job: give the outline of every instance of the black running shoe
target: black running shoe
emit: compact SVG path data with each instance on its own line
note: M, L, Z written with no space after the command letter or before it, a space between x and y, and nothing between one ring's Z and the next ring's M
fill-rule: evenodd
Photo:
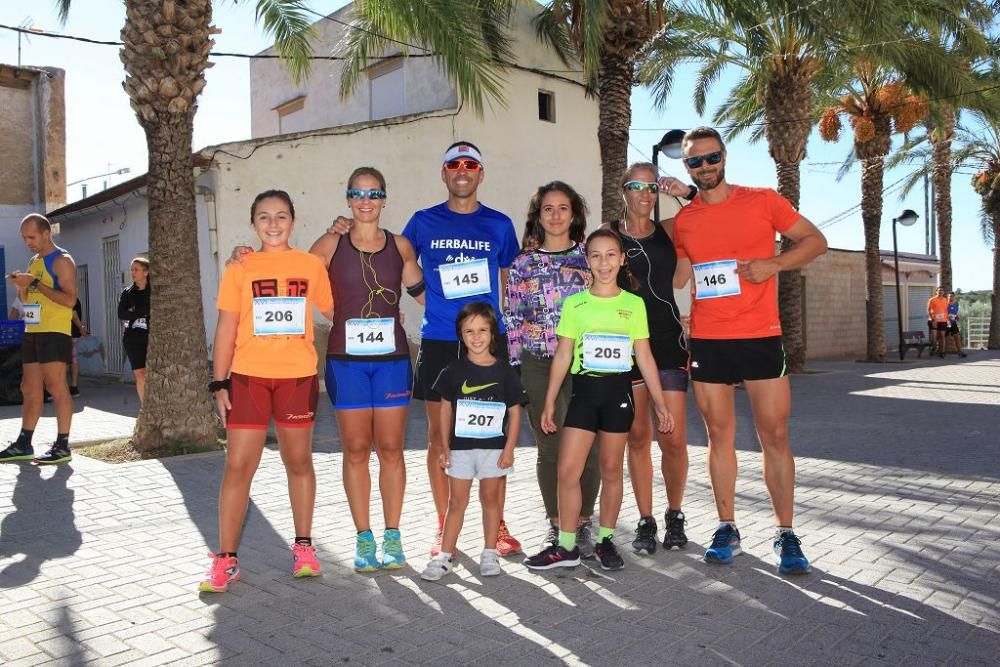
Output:
M75 397L80 395L80 391L78 387L79 386L71 386L69 387L70 393L70 395Z
M44 455L34 458L33 462L40 465L64 463L70 461L72 457L70 449L67 447L53 445Z
M618 550L611 537L607 536L595 546L595 553L600 563L602 569L607 571L616 570L620 570L624 568L624 562ZM653 539L655 551L655 532Z
M549 547L534 556L524 559L523 564L530 569L537 570L545 570L560 567L574 567L580 565L580 555L579 550L575 547L571 552L557 544Z
M663 547L668 550L674 547L683 548L688 542L684 529L685 521L685 517L682 511L678 510L668 510L665 515L665 532L663 542Z
M576 533L576 545L580 552L581 558L588 559L593 558L595 554L595 544L592 521L588 520L579 524Z
M641 518L635 531L636 536L632 543L633 550L637 553L644 553L651 555L655 553L657 546L657 525L654 517L650 516L646 516Z
M16 440L5 449L0 452L0 463L23 461L29 461L34 458L33 449L31 446L25 447L20 446Z

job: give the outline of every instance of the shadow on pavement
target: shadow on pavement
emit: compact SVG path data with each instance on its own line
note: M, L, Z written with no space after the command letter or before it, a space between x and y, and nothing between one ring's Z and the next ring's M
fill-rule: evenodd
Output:
M42 467L27 463L19 464L11 498L14 509L0 521L0 556L9 557L24 556L20 560L6 566L0 573L0 588L14 588L28 584L35 579L46 561L73 555L82 545L82 535L75 525L74 504L75 492L66 485L74 472L70 464L61 464L44 470L52 475L44 476Z
M1000 410L1000 359L978 356L962 362L960 371L947 364L859 364L851 362L827 363L832 372L792 376L792 415L789 425L791 445L796 456L896 467L942 474L994 479L1000 478L1000 441L995 432ZM746 392L737 389L737 449L759 451ZM689 400L689 444L704 447L707 443L705 429L693 401ZM977 446L956 448L951 444L957 441L974 441Z

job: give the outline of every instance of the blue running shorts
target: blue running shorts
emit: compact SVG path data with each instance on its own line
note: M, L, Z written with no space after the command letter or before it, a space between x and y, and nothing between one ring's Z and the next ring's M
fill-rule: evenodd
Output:
M327 359L325 383L330 401L335 409L354 409L400 407L409 405L413 383L413 375L409 358L382 361Z

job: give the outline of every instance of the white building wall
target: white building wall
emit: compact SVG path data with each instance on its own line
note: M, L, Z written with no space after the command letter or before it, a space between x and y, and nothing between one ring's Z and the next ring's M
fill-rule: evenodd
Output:
M4 249L5 265L2 269L5 275L14 270L24 271L32 254L26 248L20 235L20 222L26 214L39 211L36 207L30 205L0 205L0 246ZM16 296L16 290L5 278L4 287L8 308ZM6 319L8 313L4 310L0 319ZM60 244L59 238L55 237L55 243Z
M134 257L148 252L148 209L144 189L139 189L111 201L104 202L94 207L54 218L60 225L60 233L55 242L68 250L78 266L87 266L89 285L89 319L87 323L93 335L101 341L102 365L88 364L81 367L83 373L104 373L109 336L120 337L122 332L116 318L118 298L122 289L131 283L128 266ZM197 198L198 234L202 291L201 297L205 313L206 331L214 332L216 313L215 308L218 280L215 262L210 250L211 245L208 226L211 202L207 202L206 192L202 191ZM103 239L118 235L120 271L106 292L107 280L104 269ZM152 256L151 283L155 292L156 280L156 260ZM130 378L131 374L125 361L123 376ZM110 328L107 316L110 312L112 321ZM207 340L211 344L213 334L209 334Z
M276 107L304 95L305 103L301 111L296 112L295 126L304 130L328 128L372 120L371 84L367 76L377 76L382 69L395 67L397 61L372 60L368 72L362 76L353 95L343 102L339 95L343 65L338 61L313 60L309 79L299 84L293 84L284 65L277 59L251 60L251 133L254 138L282 134ZM405 115L456 108L459 102L457 93L434 58L420 56L421 51L410 48L410 56L402 60ZM563 77L582 82L582 74L562 62L553 52L538 41L530 21L540 8L535 2L521 3L512 20L512 50L520 67L553 70ZM313 25L316 33L312 52L317 55L335 55L341 52L340 45L347 32L347 27L333 21L322 19ZM341 21L350 22L352 6L348 5L331 15ZM399 55L399 48L387 51L386 56ZM496 111L502 111L503 104L493 102ZM272 48L261 53L274 56L276 51ZM562 113L570 113L573 109L568 106L562 108ZM533 100L528 110L536 109L537 102ZM507 98L507 102L513 107L514 99ZM516 70L507 75L510 79Z
M479 191L480 201L511 216L520 236L529 199L539 185L555 179L564 180L579 190L592 207L589 230L599 225L601 171L596 129L598 122L597 101L584 95L582 86L533 73L513 70L509 76L508 109L479 118L466 108L357 126L330 129L311 135L298 135L254 146L254 142L226 144L226 152L245 155L255 150L249 159L236 159L208 148L203 152L217 160L218 187L216 191L220 255L224 259L236 244L258 245L248 222L248 208L256 193L273 187L287 190L296 202L297 224L291 240L296 247L307 249L338 215L350 214L342 193L351 170L367 164L381 169L387 179L388 199L382 217L383 227L399 233L415 210L445 201L447 193L440 179L441 157L447 145L462 138L480 146L486 163L485 180ZM554 91L558 110L556 124L537 119L537 89ZM410 297L404 297L405 327L412 340L419 338L422 311Z

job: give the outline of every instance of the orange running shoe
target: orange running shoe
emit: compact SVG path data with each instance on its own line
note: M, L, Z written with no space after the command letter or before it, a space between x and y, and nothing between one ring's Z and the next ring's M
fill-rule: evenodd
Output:
M510 534L505 521L501 520L499 528L496 546L497 553L501 556L505 556L522 551L522 546L520 542Z
M298 543L293 543L291 547L293 554L293 577L308 577L320 575L320 564L316 557L316 551L315 547Z
M230 582L240 581L240 573L237 557L225 556L209 553L210 558L212 558L212 564L206 577L199 585L199 592L214 593L228 592Z

